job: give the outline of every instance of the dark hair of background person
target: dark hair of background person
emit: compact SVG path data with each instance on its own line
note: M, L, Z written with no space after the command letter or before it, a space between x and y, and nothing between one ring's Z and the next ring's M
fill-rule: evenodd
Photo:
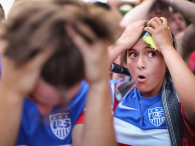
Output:
M110 6L106 3L99 2L95 2L91 4L97 6L104 8L108 10L111 10Z
M190 24L191 24L191 22L183 16L184 20L185 21L187 26ZM171 10L169 17L173 14L179 13L181 12L179 12L175 10L173 10L172 12ZM181 14L181 15L182 15L183 14Z
M1 4L0 5L0 21L5 20L5 13L3 8Z
M29 60L39 52L45 49L55 48L55 52L53 56L47 61L42 70L41 75L45 81L55 86L70 88L84 78L84 66L83 59L78 49L71 40L67 34L65 30L65 25L71 24L75 27L77 22L82 22L90 26L99 39L114 42L113 31L119 27L117 23L110 21L106 15L105 11L95 9L95 7L82 3L82 7L80 2L76 3L74 0L79 11L73 11L67 10L63 7L61 7L63 1L59 4L48 1L16 1L13 6L8 17L5 27L1 32L1 36L7 43L7 45L4 54L12 59L16 62L16 65L19 65ZM91 43L93 43L89 38L80 32L79 32L85 39Z

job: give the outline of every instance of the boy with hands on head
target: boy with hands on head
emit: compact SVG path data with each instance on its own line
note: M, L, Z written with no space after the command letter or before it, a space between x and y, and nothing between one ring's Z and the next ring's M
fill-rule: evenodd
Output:
M110 107L111 102L110 97L108 75L109 65L104 63L108 61L107 52L107 47L114 39L109 32L106 24L109 22L100 17L101 11L97 9L97 15L92 12L96 9L84 4L76 7L78 11L73 10L60 7L52 2L40 1L38 6L35 1L20 1L15 3L10 13L5 29L1 36L6 41L7 45L3 53L2 58L3 67L0 88L0 117L0 124L4 125L0 129L3 134L0 139L0 145L37 145L70 145L79 146L83 145L112 146L116 145ZM85 116L85 124L79 120L85 107L85 102L88 95ZM96 27L100 28L106 31L98 31ZM96 24L101 22L101 25Z
M147 22L147 27L145 27L145 21L138 21L128 26L120 38L116 42L115 44L109 47L110 63L120 54L124 51L124 59L131 75L136 85L136 87L128 91L121 100L116 108L114 115L114 125L116 133L116 138L119 145L182 145L182 127L180 132L181 136L178 141L178 137L174 138L171 134L175 132L169 127L170 125L167 120L167 113L165 113L165 109L164 98L169 107L174 102L175 107L170 107L175 111L177 115L181 115L181 121L177 121L176 125L181 125L183 120L190 128L187 137L191 136L190 133L194 134L192 129L193 129L195 122L194 115L195 93L194 89L195 83L195 77L177 52L173 46L174 42L170 32L168 29L168 23L166 19L162 17L160 19L156 17ZM147 30L152 36L158 51L155 51L148 46L142 39ZM194 137L186 140L189 145L193 145L195 141ZM112 81L115 86L122 80L116 81ZM180 104L182 111L178 109ZM185 124L184 126L185 131L186 129Z

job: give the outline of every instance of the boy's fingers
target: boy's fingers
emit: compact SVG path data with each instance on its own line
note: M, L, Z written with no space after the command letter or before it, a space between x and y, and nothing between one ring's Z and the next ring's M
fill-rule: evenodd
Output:
M145 25L143 24L147 21L145 20L140 20L138 21L133 23L129 25L128 26L129 29L130 27L135 25L136 26L140 26Z
M67 30L68 35L76 46L78 46L76 47L82 51L80 52L86 51L84 50L88 50L88 44L84 38L79 34L74 30L76 29L72 29L74 28L69 24L65 26L66 32Z
M153 27L154 29L158 27L159 26L155 20L152 20L148 22L147 26L149 27Z
M146 20L142 20L138 21L139 23L138 24L142 26L144 23L145 25Z
M47 60L53 55L54 51L54 49L52 48L47 48L45 49L40 52L30 60L29 59L30 65L33 65L35 67L42 67Z
M137 24L136 22L136 25L140 30L143 26L144 28L144 25L146 21L147 20L140 20L140 22L139 20Z
M93 41L97 39L97 37L91 29L90 27L85 24L81 23L83 22L78 22L76 25L76 26L81 33L85 35L85 36L89 38Z
M169 27L168 24L168 20L166 18L162 17L159 18L163 21L164 26L169 30L170 37L171 36L173 42L173 37Z
M66 31L67 31L68 35L76 46L79 46L80 43L82 43L83 39L75 30L76 29L72 29L74 28L69 24L68 23L65 27Z
M156 17L155 16L154 21L160 26L163 22L160 18Z
M160 17L160 18L162 21L165 27L168 28L168 23L167 19L163 18L165 17Z
M151 34L153 33L154 29L150 27L146 27L143 29Z

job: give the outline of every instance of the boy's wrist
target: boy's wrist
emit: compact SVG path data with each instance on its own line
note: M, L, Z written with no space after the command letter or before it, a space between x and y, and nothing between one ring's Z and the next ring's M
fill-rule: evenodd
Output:
M94 88L93 87L95 88L98 87L105 88L108 84L109 86L109 75L108 78L102 79L99 80L95 82L90 82L89 85L90 83L90 87Z
M163 47L167 49L162 49L161 52L163 56L167 54L168 53L169 53L174 50L176 49L172 46L166 46L168 47Z
M15 106L16 105L22 105L24 100L24 97L20 96L21 95L14 93L16 92L11 92L6 90L6 91L2 89L1 88L0 86L0 99L3 104Z
M3 81L1 81L0 86L0 96L3 97L8 97L9 99L13 99L12 98L17 100L18 99L16 98L21 99L23 100L25 95L24 95L18 91L14 89L13 89L9 86Z
M129 39L129 41L127 42L127 40L123 38L120 38L117 41L115 45L116 45L116 48L120 48L121 50L125 51L125 50L129 49L133 45L133 42L131 43L130 41L131 41L131 39ZM132 45L131 44L132 44Z

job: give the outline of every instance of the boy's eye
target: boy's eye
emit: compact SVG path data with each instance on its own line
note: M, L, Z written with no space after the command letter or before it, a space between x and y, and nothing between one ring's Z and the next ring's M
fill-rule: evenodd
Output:
M135 53L130 53L130 57L133 58L137 57L137 54Z
M154 52L149 52L148 55L150 57L152 57L156 55Z
M183 18L181 17L178 18L180 19L178 20L183 21Z

